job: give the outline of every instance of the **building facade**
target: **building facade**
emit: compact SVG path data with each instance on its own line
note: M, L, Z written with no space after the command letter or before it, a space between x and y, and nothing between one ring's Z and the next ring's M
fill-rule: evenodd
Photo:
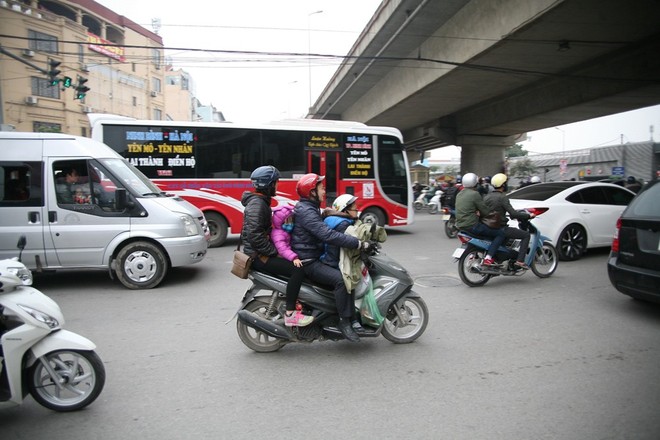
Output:
M0 20L2 30L0 40L0 123L20 131L41 131L62 132L86 136L90 135L87 113L108 113L137 118L162 120L169 119L193 120L194 115L192 90L190 77L178 71L178 87L169 104L168 72L165 65L163 42L159 35L91 0L30 0L20 1L0 0ZM48 70L59 69L58 82L54 87L49 79ZM82 82L89 90L76 100L76 86ZM181 79L185 77L186 87L181 87ZM51 62L60 64L53 68Z

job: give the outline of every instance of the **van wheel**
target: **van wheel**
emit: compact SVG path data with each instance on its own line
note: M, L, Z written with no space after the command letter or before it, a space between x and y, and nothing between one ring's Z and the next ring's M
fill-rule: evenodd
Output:
M120 282L126 287L130 289L149 289L159 285L167 273L168 265L165 255L158 247L150 243L142 241L138 241L129 244L122 248L117 255L117 259L115 271Z
M204 214L210 231L210 236L209 247L218 247L222 246L225 242L227 238L228 232L228 223L226 219L221 215L217 213L213 212L209 212Z

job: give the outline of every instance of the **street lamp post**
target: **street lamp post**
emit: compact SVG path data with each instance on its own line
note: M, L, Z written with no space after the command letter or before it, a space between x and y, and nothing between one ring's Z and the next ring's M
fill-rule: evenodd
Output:
M323 12L322 10L318 10L308 14L307 20L308 52L308 71L309 99L308 114L312 114L312 84L311 63L311 28L310 23L312 15L319 14Z

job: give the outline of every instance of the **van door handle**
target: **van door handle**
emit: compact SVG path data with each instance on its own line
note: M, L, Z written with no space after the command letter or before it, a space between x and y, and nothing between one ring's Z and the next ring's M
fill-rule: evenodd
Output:
M55 223L57 220L57 212L53 211L49 211L49 223Z
M35 224L39 223L39 212L35 211L32 211L28 212L28 220L30 224Z

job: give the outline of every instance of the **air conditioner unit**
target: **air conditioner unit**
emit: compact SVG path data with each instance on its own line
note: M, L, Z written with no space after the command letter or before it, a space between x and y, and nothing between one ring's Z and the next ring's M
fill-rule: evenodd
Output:
M38 98L34 96L26 96L25 99L25 103L29 105L36 105L38 102Z
M82 109L83 112L86 113L91 113L93 112L93 108L90 106L83 106Z
M35 53L33 50L27 49L23 49L23 51L22 52L25 57L34 57Z
M155 91L151 91L150 95L152 96L150 97L157 97L157 92Z

